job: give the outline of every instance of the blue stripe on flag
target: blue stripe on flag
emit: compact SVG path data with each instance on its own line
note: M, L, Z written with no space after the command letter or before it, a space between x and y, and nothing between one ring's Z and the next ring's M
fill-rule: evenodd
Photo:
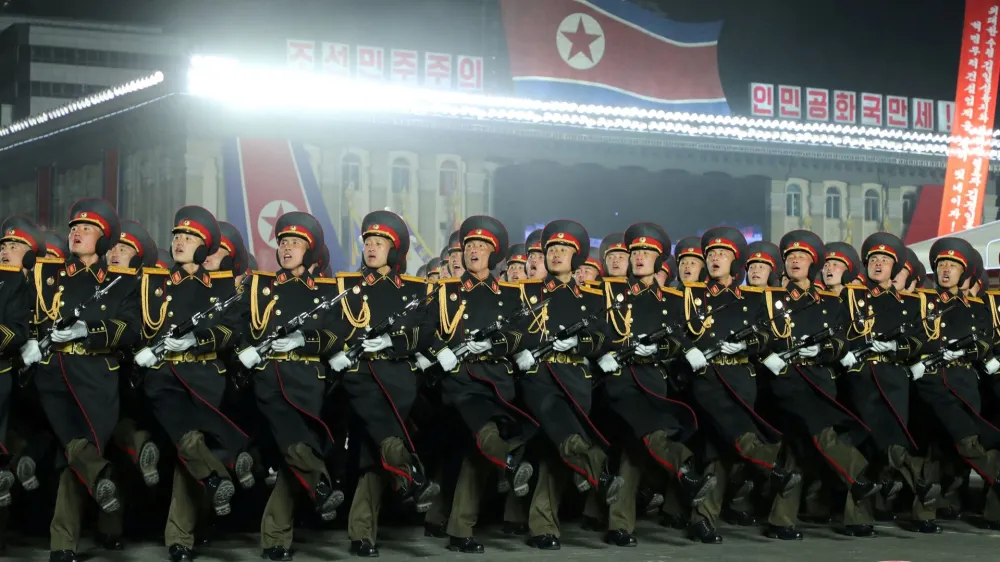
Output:
M298 170L303 192L312 214L319 222L323 230L325 243L330 252L330 265L334 271L345 271L348 266L348 261L338 240L337 231L333 226L330 215L323 200L321 192L307 153L303 144L298 142L290 142L292 153Z

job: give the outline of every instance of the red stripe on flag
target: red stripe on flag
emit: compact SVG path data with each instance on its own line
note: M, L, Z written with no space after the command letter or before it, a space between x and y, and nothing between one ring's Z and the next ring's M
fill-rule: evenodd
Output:
M938 237L938 221L941 212L944 186L940 185L925 185L920 188L918 199L911 219L904 238L904 243L908 246L926 240Z
M274 229L277 219L284 213L295 211L309 212L294 159L288 142L283 140L251 139L239 138L238 145L248 217L248 229L249 241L260 270L275 272L278 268L275 254L277 246L274 236Z

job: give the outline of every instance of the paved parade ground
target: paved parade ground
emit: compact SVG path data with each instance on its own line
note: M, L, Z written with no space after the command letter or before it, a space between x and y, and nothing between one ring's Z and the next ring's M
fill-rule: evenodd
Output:
M561 551L544 552L526 547L521 541L501 536L499 527L489 527L480 537L487 549L485 556L447 552L444 540L423 538L422 527L385 528L380 560L400 560L411 558L429 558L486 562L526 562L556 560L598 560L622 562L658 561L685 562L728 560L748 562L797 561L816 562L949 561L995 560L1000 552L1000 533L981 530L963 521L947 521L940 523L945 530L942 535L922 536L888 524L878 526L880 537L873 539L851 539L838 535L828 527L800 526L806 536L804 541L786 542L770 540L760 535L760 529L723 526L719 529L726 538L722 545L701 545L686 540L680 532L659 527L653 520L641 521L638 531L639 546L635 548L610 547L601 542L601 535L581 530L577 523L568 523ZM323 533L302 532L296 535L296 561L303 562L357 559L347 552L347 541L343 530ZM215 543L201 552L197 560L229 562L261 560L256 535L246 534ZM130 543L125 551L111 553L92 547L92 542L86 539L80 554L88 560L137 561L167 560L165 548L149 543ZM42 540L21 542L12 536L6 557L11 560L40 561L49 559Z

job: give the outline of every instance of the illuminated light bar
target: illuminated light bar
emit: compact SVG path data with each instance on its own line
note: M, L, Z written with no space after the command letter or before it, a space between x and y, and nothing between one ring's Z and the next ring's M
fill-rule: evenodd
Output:
M6 127L0 129L0 138L21 132L27 129L71 114L75 112L107 102L119 97L155 86L164 81L164 73L157 71L151 75L78 99L58 108L35 115L13 123Z
M696 114L647 109L588 105L431 90L399 85L348 79L294 69L245 65L231 58L194 56L188 74L188 92L194 95L222 102L235 108L247 110L270 109L324 113L392 113L562 125L636 132L649 132L730 139L799 144L946 156L999 156L1000 151L993 151L990 136L970 129L970 138L951 137L943 134L824 123L803 123L794 121Z

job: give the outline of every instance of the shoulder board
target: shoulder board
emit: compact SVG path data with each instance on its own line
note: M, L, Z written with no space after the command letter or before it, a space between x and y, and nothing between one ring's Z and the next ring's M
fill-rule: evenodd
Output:
M579 288L583 292L590 294L599 296L603 296L604 294L602 291L588 286L583 286Z
M22 268L18 266L10 265L0 265L0 271L13 272L20 272Z
M936 294L936 292L934 289L924 288L919 288L915 290L917 291L915 292L921 293L932 294ZM899 292L902 293L904 292Z
M168 270L163 268L151 267L146 267L142 269L142 273L149 275L167 275L171 272Z
M446 278L444 279L440 279L434 283L439 284L456 283L461 281L461 279L459 278Z
M210 272L209 274L211 279L229 279L233 278L233 273L230 271L219 271L215 272Z
M108 266L108 272L113 273L124 275L136 275L137 270L133 268L122 267L112 266Z
M916 293L902 291L898 291L898 294L901 296L913 298L917 298L920 296ZM933 290L929 292L933 293Z
M520 283L515 282L499 281L499 285L502 287L518 289L521 287Z
M43 264L64 264L66 260L59 258L51 258L46 257L42 258L36 258L35 262Z
M745 285L738 288L744 292L759 293L763 293L765 290L765 288L753 286ZM771 288L767 288L767 290L771 290ZM779 290L784 290L783 288Z
M627 278L623 277L605 277L604 276L603 281L610 283L625 283L627 282Z
M348 278L361 277L361 272L337 272L334 277L341 278Z
M317 277L313 278L315 283L320 284L330 284L337 285L337 278Z
M978 297L969 296L967 299L968 301L973 302L980 304L984 304L984 301Z
M680 290L670 287L662 287L660 292L682 297L685 295Z
M252 275L257 276L274 277L277 275L273 272L261 271L256 271L256 270L251 272Z
M684 282L684 286L686 287L693 288L706 288L707 284L703 282Z
M853 284L853 283L845 286L845 288L847 288L855 290L867 290L867 286L859 284Z
M400 277L404 281L416 283L426 284L426 279L419 277L405 274L401 274Z
M835 293L830 291L820 290L816 290L816 293L823 296L838 298L840 296Z
M540 279L536 279L532 278L530 279L526 279L518 281L519 284L523 285L528 284L540 283L543 281Z

